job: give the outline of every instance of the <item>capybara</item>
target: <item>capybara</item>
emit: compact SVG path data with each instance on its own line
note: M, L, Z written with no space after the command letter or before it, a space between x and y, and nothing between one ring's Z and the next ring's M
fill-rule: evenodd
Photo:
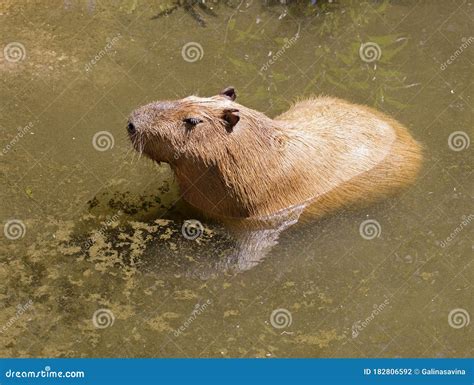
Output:
M331 97L315 97L296 102L290 109L273 119L264 114L237 103L235 90L230 86L216 96L208 97L190 96L180 100L154 102L136 109L130 116L127 129L134 147L155 161L168 163L174 172L185 200L206 215L215 218L257 219L270 218L286 210L299 210L316 217L326 212L357 203L367 202L396 192L414 181L422 160L421 146L414 140L405 127L392 118L371 108Z

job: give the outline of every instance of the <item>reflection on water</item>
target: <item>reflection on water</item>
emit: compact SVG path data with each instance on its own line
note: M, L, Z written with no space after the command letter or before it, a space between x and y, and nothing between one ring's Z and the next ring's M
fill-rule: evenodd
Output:
M472 12L470 3L444 2L287 2L206 2L215 16L193 1L191 14L183 5L157 18L171 3L60 1L46 5L6 0L0 6L2 45L0 63L2 100L0 105L1 169L5 187L2 194L1 288L0 339L2 356L82 356L365 357L465 357L473 354L468 341L473 279L471 234L472 166L472 112L470 102L472 47L469 29ZM191 94L210 95L230 84L238 88L241 103L275 117L295 100L315 94L328 94L378 108L402 122L425 147L426 162L417 184L400 195L368 207L339 212L318 221L297 221L298 212L277 226L264 226L243 232L199 217L182 202L171 170L134 155L125 131L126 115L137 106L154 100L177 99ZM183 237L183 224L192 218L202 222L202 232L195 240ZM360 230L369 221L377 231L368 235ZM108 317L104 325L94 322L98 313ZM187 56L185 46L193 48L194 56ZM198 13L205 26L192 15Z
M228 220L224 223L227 231L232 235L235 241L235 251L224 261L219 261L218 265L218 269L222 271L232 270L238 272L249 270L258 265L270 252L277 243L282 232L297 223L306 205L299 206L283 210L271 216L265 218L261 218L258 222L252 221L249 223L241 223L241 221L235 220L231 222Z

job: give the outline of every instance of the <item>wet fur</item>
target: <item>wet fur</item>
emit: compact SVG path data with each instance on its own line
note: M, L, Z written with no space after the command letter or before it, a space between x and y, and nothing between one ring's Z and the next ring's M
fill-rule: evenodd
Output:
M131 137L136 149L157 161L168 162L175 173L185 200L208 216L216 218L254 218L269 217L290 207L305 207L305 214L315 217L354 203L366 203L397 192L414 181L421 165L422 157L421 147L401 124L386 115L367 107L328 97L317 97L297 102L288 111L272 119L259 112L241 105L222 95L209 98L200 98L193 96L177 101L151 103L134 111L129 119L138 129ZM193 117L203 121L195 126L188 126L183 120ZM232 117L239 119L237 125L229 127L228 110Z

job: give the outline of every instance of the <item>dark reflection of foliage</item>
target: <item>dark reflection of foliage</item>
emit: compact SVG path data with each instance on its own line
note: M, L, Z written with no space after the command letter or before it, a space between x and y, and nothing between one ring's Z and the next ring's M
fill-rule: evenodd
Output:
M217 13L213 9L221 4L231 8L237 8L242 5L242 1L230 0L219 1L217 0L210 1L200 0L175 0L174 2L156 15L151 18L154 19L158 19L171 14L181 8L191 16L200 26L205 27L206 25L206 21L202 14L203 13L209 16L217 17ZM299 0L262 0L261 2L264 7L270 8L277 6L286 6L289 12L299 17L306 16L319 12L323 12L329 7L334 5L334 3L327 0L307 0L303 1Z
M204 27L206 26L206 22L201 15L197 10L198 9L207 14L213 16L217 16L215 12L213 11L212 6L207 4L204 0L177 0L173 4L156 15L151 18L153 19L157 19L161 17L169 15L178 9L182 8L200 25Z
M312 25L301 30L301 36L298 31L288 32L282 36L273 36L274 44L266 53L273 54L282 48L294 34L299 36L294 48L289 48L293 53L285 53L277 63L263 72L260 67L269 60L266 56L255 54L253 60L248 60L240 55L230 55L226 53L226 59L239 73L259 73L264 82L254 89L251 97L257 101L267 99L268 89L274 89L274 95L282 95L272 100L272 108L284 109L288 102L285 96L276 88L287 83L295 69L294 65L299 66L298 59L304 62L313 57L314 63L311 70L305 74L310 79L299 94L308 95L329 92L341 95L353 92L366 98L375 106L381 108L388 104L398 109L405 108L400 101L399 90L417 85L406 83L406 75L393 65L397 58L407 44L407 38L400 34L374 35L364 33L381 15L390 12L391 0L375 0L365 3L354 0L339 1L319 0L254 0L253 2L266 11L266 17L276 17L281 20L288 14L298 21L302 25ZM177 0L153 18L159 18L170 14L179 9L185 10L202 26L206 25L205 16L216 17L229 14L218 8L222 6L234 10L244 7L245 2L241 0L205 0ZM262 37L259 23L237 23L236 18L229 18L227 26L229 34L226 38L233 46L240 47L249 43L261 45ZM361 60L359 49L363 42L373 42L381 46L382 56L375 62L367 63ZM308 34L313 37L309 45L303 46ZM351 29L353 33L343 33ZM300 56L304 51L304 57Z
M395 65L397 56L401 54L408 42L408 38L400 34L374 35L363 33L373 21L389 10L390 2L386 0L369 5L349 0L340 10L328 12L313 25L311 32L306 29L306 34L311 33L317 43L306 47L305 56L313 58L312 69L305 74L310 79L299 93L306 96L329 92L338 95L343 96L353 93L366 98L372 105L383 109L387 104L400 110L407 106L400 101L400 90L416 86L419 84L408 84L406 75ZM293 50L294 54L286 54L267 71L262 71L256 66L253 71L258 71L267 85L256 89L253 95L256 99L265 98L269 89L273 89L275 95L281 94L276 88L280 85L285 84L292 78L291 72L295 69L294 64L298 65L298 58L305 59L298 55L301 51L297 47L305 43L298 41ZM381 48L381 55L376 61L368 63L361 60L359 50L363 42L374 42ZM284 109L287 105L288 101L284 95L274 102L273 108ZM274 38L275 53L284 43L281 38ZM229 61L242 71L246 62L237 62L235 58ZM352 33L340 33L350 27L354 28ZM334 39L334 35L343 37ZM236 32L238 40L240 32Z

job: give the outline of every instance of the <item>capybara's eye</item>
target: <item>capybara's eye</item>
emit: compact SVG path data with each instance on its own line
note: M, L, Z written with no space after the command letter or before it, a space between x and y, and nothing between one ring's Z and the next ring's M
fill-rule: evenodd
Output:
M202 123L202 120L198 118L192 117L190 118L185 118L184 121L187 124L194 126L200 123Z

